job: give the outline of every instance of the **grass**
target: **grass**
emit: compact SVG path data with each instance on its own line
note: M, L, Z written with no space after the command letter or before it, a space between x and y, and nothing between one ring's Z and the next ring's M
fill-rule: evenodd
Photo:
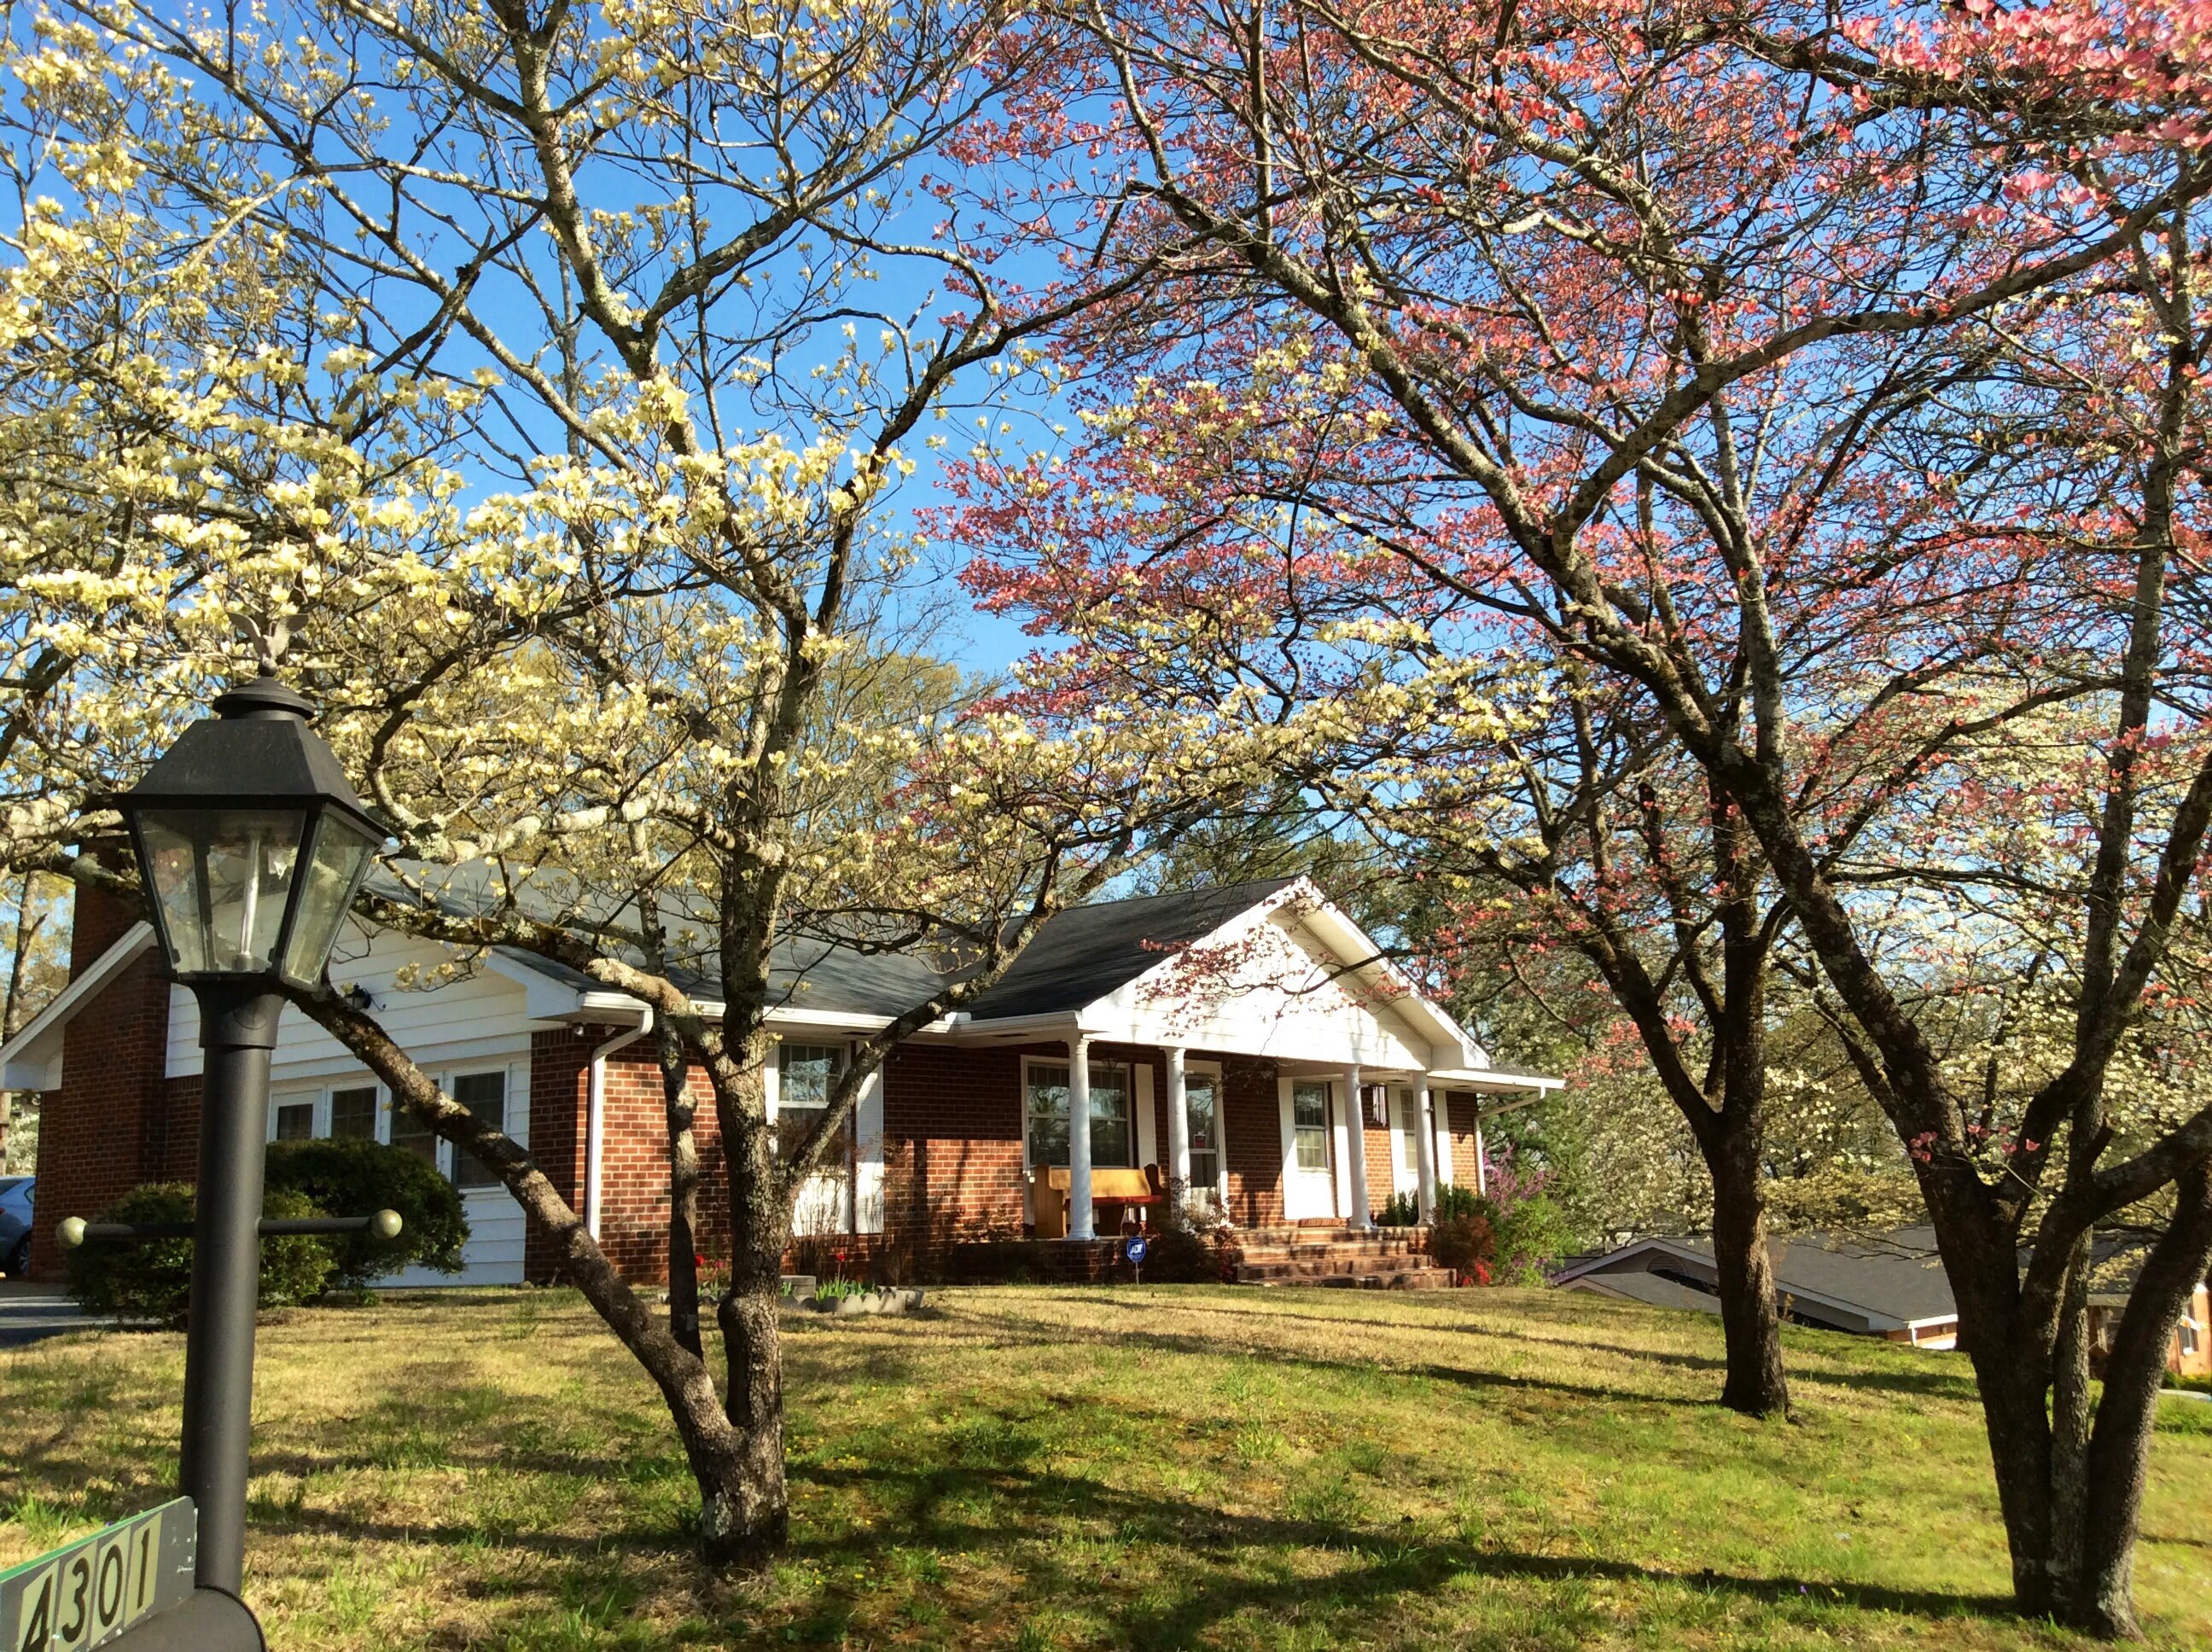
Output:
M289 1315L262 1331L247 1594L285 1650L815 1646L859 1648L1881 1648L2013 1649L2075 1646L2074 1637L2005 1615L2006 1570L1983 1440L1962 1361L1819 1332L1787 1333L1800 1421L1760 1424L1717 1411L1718 1325L1586 1296L1514 1291L1409 1294L1128 1288L962 1290L924 1319L798 1322L787 1340L795 1537L786 1559L759 1583L718 1586L700 1576L684 1546L694 1491L651 1388L575 1297L562 1292L475 1292ZM0 1565L161 1498L173 1475L180 1339L101 1333L0 1354ZM2212 1406L2173 1400L2154 1448L2137 1595L2154 1644L2212 1643Z

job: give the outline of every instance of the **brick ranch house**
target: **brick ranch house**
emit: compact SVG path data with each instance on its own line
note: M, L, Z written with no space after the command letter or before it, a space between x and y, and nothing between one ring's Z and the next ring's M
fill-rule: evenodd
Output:
M1559 1080L1501 1070L1307 879L1253 883L1086 906L1054 915L1004 978L968 1005L902 1043L863 1093L839 1163L801 1189L794 1230L871 1261L898 1254L910 1275L944 1277L961 1245L1083 1231L1079 1165L1068 1169L1070 1096L1088 1088L1096 1233L1111 1236L1126 1212L1107 1193L1142 1188L1141 1169L1185 1162L1193 1198L1244 1228L1361 1229L1391 1195L1482 1179L1482 1118L1533 1100ZM641 1003L560 967L503 949L474 956L433 987L411 985L458 957L435 944L357 928L332 960L332 981L362 993L386 1029L459 1102L488 1114L525 1145L625 1275L647 1282L665 1276L668 1193L663 1102ZM201 1062L195 1000L165 981L151 930L94 895L79 896L68 987L0 1053L0 1084L45 1092L33 1274L53 1278L60 1260L46 1233L65 1215L96 1213L131 1185L193 1175ZM273 1062L270 1137L371 1137L417 1151L463 1187L471 1231L461 1275L399 1274L396 1285L513 1283L552 1278L557 1265L503 1187L407 1117L340 1046L296 1011L286 1017ZM802 1127L850 1042L928 994L940 980L923 960L793 945L779 961L778 1060L769 1074L769 1108L781 1126ZM720 1208L713 1112L701 1108L705 1220Z

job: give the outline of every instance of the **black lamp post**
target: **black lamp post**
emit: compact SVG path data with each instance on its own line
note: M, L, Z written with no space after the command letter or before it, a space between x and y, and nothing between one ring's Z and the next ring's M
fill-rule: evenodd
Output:
M285 981L307 987L320 981L340 927L385 833L347 783L332 751L309 727L311 703L266 676L215 700L216 718L194 723L131 790L114 800L128 822L153 920L173 979L192 989L200 1006L204 1064L181 1453L181 1490L198 1507L197 1582L235 1595L241 1582L269 1078Z

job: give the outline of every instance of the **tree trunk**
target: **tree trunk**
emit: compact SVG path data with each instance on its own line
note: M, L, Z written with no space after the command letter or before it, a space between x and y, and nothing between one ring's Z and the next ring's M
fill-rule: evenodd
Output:
M2166 1234L2153 1246L2115 1332L2088 1454L2087 1496L2080 1545L2081 1568L2077 1591L2062 1604L2063 1618L2075 1626L2112 1639L2138 1636L2132 1600L2133 1564L2154 1426L2174 1329L2197 1286L2212 1268L2212 1158L2191 1165L2177 1181L2177 1208Z
M705 1501L704 1546L710 1564L754 1570L765 1566L787 1539L789 1523L780 1342L781 1279L790 1225L790 1190L774 1157L765 1104L764 1064L773 1058L773 1043L757 1030L744 1042L745 1058L734 1081L716 1084L716 1104L728 1182L732 1249L730 1283L717 1313L726 1366L724 1406L738 1446L727 1472Z
M1714 1186L1713 1220L1717 1278L1728 1364L1721 1404L1750 1416L1786 1415L1789 1405L1772 1265L1765 1218L1764 1177L1759 1156L1761 1133L1755 1110L1717 1120L1707 1159Z
M671 1333L678 1344L696 1356L703 1356L697 1267L697 1193L702 1172L694 1127L696 1108L687 1091L690 1067L678 1035L663 1022L655 1030L655 1048L662 1078L670 1166L670 1211L668 1233L668 1296Z
M2052 1535L2049 1567L2052 1599L2062 1601L2075 1598L2084 1559L2082 1550L2088 1489L2088 1453L2092 1424L2087 1297L2092 1257L2087 1235L2082 1236L2069 1262L2062 1296L2051 1374Z
M716 1486L701 1484L705 1515L702 1532L709 1564L754 1569L765 1565L788 1537L789 1515L785 1467L779 1318L781 1244L779 1239L773 1252L763 1255L758 1245L741 1246L732 1259L732 1281L717 1311L727 1364L726 1407L737 1449Z

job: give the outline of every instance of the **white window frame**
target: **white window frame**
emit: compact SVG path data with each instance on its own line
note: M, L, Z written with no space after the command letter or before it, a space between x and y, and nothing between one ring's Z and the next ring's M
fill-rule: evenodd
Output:
M1214 1096L1212 1151L1215 1157L1216 1176L1203 1185L1206 1191L1225 1206L1228 1169L1225 1133L1225 1076L1221 1064L1216 1060L1186 1060L1185 1080L1186 1089L1192 1079L1202 1077L1211 1082ZM1198 1178L1193 1175L1193 1187L1199 1186ZM1198 1144L1192 1142L1195 1152Z
M1104 1167L1094 1160L1096 1168L1137 1168L1144 1163L1145 1138L1150 1132L1139 1130L1140 1107L1148 1108L1152 1100L1148 1084L1139 1096L1139 1074L1149 1074L1149 1067L1141 1063L1091 1060L1090 1069L1094 1095L1099 1073L1104 1071L1117 1071L1124 1075L1125 1121L1133 1163ZM1030 1153L1030 1073L1035 1067L1070 1068L1071 1058L1026 1054L1022 1058L1020 1102L1024 1170L1030 1173L1037 1169ZM1070 1136L1073 1128L1071 1096Z
M1292 1163L1300 1174L1318 1178L1333 1173L1335 1159L1333 1127L1336 1124L1334 1091L1338 1086L1333 1080L1294 1074L1288 1078ZM1298 1090L1317 1089L1322 1092L1322 1116L1320 1125L1300 1125L1297 1114ZM1318 1132L1323 1147L1320 1165L1306 1165L1298 1157L1301 1132Z
M313 1087L295 1086L276 1090L270 1096L266 1127L268 1142L276 1141L276 1113L280 1108L309 1102L313 1108L311 1139L331 1139L334 1096L337 1091L374 1088L377 1097L374 1133L371 1139L388 1145L392 1102L389 1090L373 1075L364 1072L325 1081Z
M515 1131L514 1112L518 1090L515 1062L489 1061L456 1066L440 1074L437 1081L441 1092L459 1105L454 1089L461 1079L495 1073L502 1078L502 1108L501 1131L523 1145L527 1146L526 1121L521 1133ZM436 1138L439 1171L465 1199L476 1195L507 1193L503 1184L495 1181L477 1186L461 1187L458 1181L458 1152L454 1144L442 1138ZM526 1084L523 1091L526 1118L527 1105Z

